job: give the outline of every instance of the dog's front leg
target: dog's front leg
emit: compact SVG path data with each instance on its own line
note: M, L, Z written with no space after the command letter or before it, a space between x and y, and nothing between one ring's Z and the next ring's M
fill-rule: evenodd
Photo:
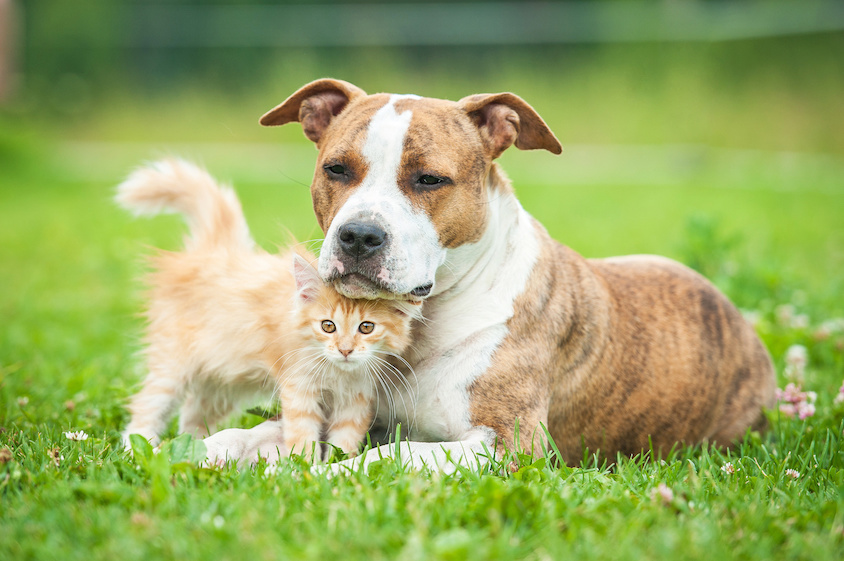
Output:
M284 444L284 435L281 418L267 421L250 429L226 429L207 437L203 441L206 447L206 462L213 464L220 464L228 461L257 463L261 457L265 459L270 463L277 463L280 458L286 457L290 454Z
M318 467L334 474L363 469L364 473L368 473L369 468L373 463L386 459L390 461L400 461L404 467L412 469L429 469L449 474L457 471L458 466L474 470L478 470L487 465L495 453L496 437L492 430L485 427L475 427L465 434L460 440L447 442L430 442L404 441L397 443L385 444L369 450L363 455L340 462Z

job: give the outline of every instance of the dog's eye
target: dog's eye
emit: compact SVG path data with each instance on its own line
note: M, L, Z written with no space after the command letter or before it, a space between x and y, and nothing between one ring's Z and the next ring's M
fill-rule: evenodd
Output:
M370 334L374 330L375 324L371 322L365 321L366 322L362 322L359 326L359 331L363 334Z
M332 333L336 331L336 327L334 323L329 320L325 320L321 322L321 324L322 330L327 333Z
M425 186L431 186L438 185L444 183L447 179L427 174L419 177L417 182Z
M337 164L327 165L323 168L332 176L343 176L347 175L347 170L343 165Z

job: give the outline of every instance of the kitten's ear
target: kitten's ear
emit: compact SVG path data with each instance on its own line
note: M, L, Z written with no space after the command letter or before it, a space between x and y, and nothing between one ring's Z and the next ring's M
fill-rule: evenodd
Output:
M298 299L303 302L307 302L315 300L323 283L316 269L303 257L297 254L293 254L293 270L296 286Z

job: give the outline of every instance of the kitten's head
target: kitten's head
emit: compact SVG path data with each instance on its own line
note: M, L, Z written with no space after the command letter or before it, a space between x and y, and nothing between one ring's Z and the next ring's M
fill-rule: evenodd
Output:
M421 317L421 304L402 301L351 299L344 297L322 281L316 269L302 256L294 254L293 267L297 290L295 311L298 329L302 335L312 342L312 346L322 351L322 356L338 368L349 371L361 369L368 362L386 359L388 354L400 355L411 343L411 326L413 319Z

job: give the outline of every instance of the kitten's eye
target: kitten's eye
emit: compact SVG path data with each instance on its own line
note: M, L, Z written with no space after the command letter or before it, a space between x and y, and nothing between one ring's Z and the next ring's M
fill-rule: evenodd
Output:
M374 330L375 324L371 322L362 322L359 326L359 331L364 334L370 334Z
M328 320L324 320L321 324L322 330L327 333L332 333L336 331L336 327L334 323L332 321Z

